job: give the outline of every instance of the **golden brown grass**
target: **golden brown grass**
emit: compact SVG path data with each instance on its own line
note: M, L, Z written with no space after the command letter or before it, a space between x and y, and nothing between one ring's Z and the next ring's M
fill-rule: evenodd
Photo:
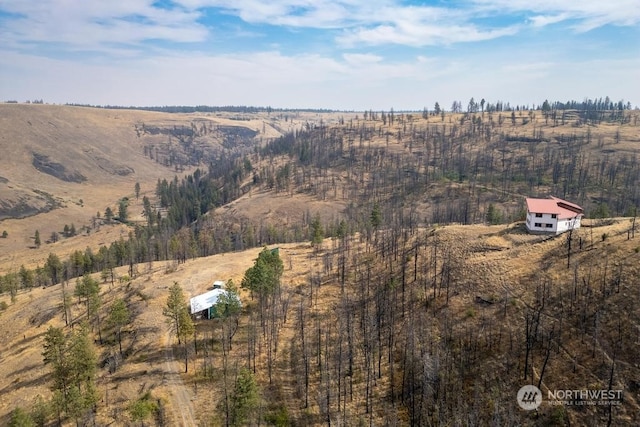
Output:
M38 189L54 195L65 207L32 218L0 221L0 231L7 230L10 238L0 240L0 274L42 264L51 251L64 258L73 251L102 245L127 236L129 228L119 225L105 225L89 234L62 240L54 244L44 244L38 249L30 248L34 231L38 229L44 242L52 231L60 231L65 224L89 225L92 216L127 195L133 203L130 210L135 219L141 211L141 203L133 197L134 183L140 181L143 194L152 195L157 178L173 176L173 172L144 157L133 127L136 123L181 124L197 119L237 125L238 121L214 115L179 115L119 110L115 111L55 106L0 106L0 127L3 131L0 147L3 151L0 175L9 180L9 185L0 184L0 195L13 195ZM210 422L219 395L201 387L195 392L193 375L183 376L184 385L168 383L167 377L182 369L181 360L166 365L164 351L169 344L162 314L168 287L174 281L181 283L188 297L205 291L213 280L233 279L237 285L259 252L260 248L188 261L180 265L164 262L138 266L138 275L130 284L102 285L105 306L118 296L127 296L137 315L125 334L131 353L115 375L101 369L98 382L102 400L98 417L99 423L125 424L129 422L124 410L127 402L149 390L166 401L169 420L174 423L180 418L174 388L183 386L192 397L200 423ZM453 250L460 261L460 281L470 286L450 300L450 310L461 323L474 321L476 295L489 299L506 295L513 299L513 312L532 303L531 278L546 276L556 281L569 280L561 262L545 271L541 267L549 253L562 254L563 237L548 239L523 233L521 225L483 226L443 226L437 230L440 239ZM49 325L61 326L63 322L60 309L61 284L49 288L20 292L12 305L7 295L0 295L0 301L9 304L8 310L0 313L0 333L6 338L0 341L0 423L6 422L9 412L16 406L29 407L35 395L49 396L48 376L41 357L43 334ZM293 192L277 194L253 190L236 201L215 211L215 215L243 216L252 221L279 221L285 224L297 223L305 213L321 213L323 219L338 215L348 201L341 196L324 200ZM638 265L637 240L626 241L627 219L617 219L613 224L595 228L584 228L573 235L601 250L605 248L628 265ZM285 268L283 280L285 292L302 292L310 274L322 271L321 259L308 244L280 244ZM592 128L593 154L608 150L636 153L640 139L638 128L628 125L603 124ZM32 171L30 153L34 150L49 155L58 162L71 158L70 166L88 177L88 182L81 184L64 183ZM513 128L507 115L503 126L528 137L541 128L546 135L587 131L571 123L556 127L545 125L539 111L527 125ZM248 125L265 132L265 138L279 135L278 129L300 125L314 117L298 115L296 121L264 116L247 121ZM96 170L87 153L98 151L115 163L133 167L136 174L123 177ZM331 303L337 284L327 283L319 304L323 315L332 316ZM563 366L577 350L568 347L567 356L556 362L556 382L561 383ZM247 321L246 316L242 321L234 354L242 355ZM289 321L281 330L281 342L288 343L296 332ZM292 378L281 378L283 396L293 396ZM575 258L585 264L602 262L586 253ZM304 410L293 404L289 409L295 418L304 419ZM628 412L638 414L638 400L630 396ZM405 150L392 138L389 150ZM448 126L460 119L459 115L444 119ZM387 147L386 138L382 137L372 143ZM428 122L441 126L440 118L430 118ZM622 141L617 145L613 137L618 130ZM289 320L294 318L294 304L289 307ZM286 352L277 361L286 367ZM83 312L76 306L73 313L77 319ZM598 148L597 141L601 136L605 146ZM414 124L423 123L416 113ZM603 233L610 235L605 241L600 240ZM307 412L318 413L315 405ZM585 373L592 367L585 361ZM330 247L332 243L327 239L323 246ZM260 380L265 383L264 373L260 373ZM126 275L124 267L117 275ZM628 290L630 299L637 295ZM628 274L638 274L637 267Z

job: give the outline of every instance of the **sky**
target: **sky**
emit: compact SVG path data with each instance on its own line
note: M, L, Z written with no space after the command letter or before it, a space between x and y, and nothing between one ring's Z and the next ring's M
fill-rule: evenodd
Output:
M435 1L375 0L0 0L0 101L42 100L46 103L70 103L129 106L200 105L220 106L233 105L349 110L412 110L433 109L436 102L447 111L455 100L466 106L470 99L533 106L549 101L562 101L604 97L640 105L640 0L439 0Z

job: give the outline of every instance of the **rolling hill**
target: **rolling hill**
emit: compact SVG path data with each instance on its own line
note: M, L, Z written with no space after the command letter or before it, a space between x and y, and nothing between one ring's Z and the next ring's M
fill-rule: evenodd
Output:
M3 213L0 228L9 234L0 240L1 330L6 339L1 344L0 423L6 424L16 406L32 413L51 397L51 374L41 355L47 329L53 325L71 333L63 315L77 329L90 320L98 362L96 385L99 401L94 412L80 414L79 423L135 424L132 404L146 396L156 402L150 422L159 425L224 425L236 380L247 366L261 396L252 408L251 421L277 425L369 424L402 425L633 425L640 415L637 329L640 325L639 248L633 215L640 202L640 181L638 112L528 111L433 115L412 113L171 113L20 104L0 105L2 157L0 186ZM206 291L214 280L232 280L238 286L263 247L278 247L284 268L279 287L263 299L241 287L242 312L236 317L197 322L196 344L176 345L162 314L172 282L180 284L188 297ZM526 235L522 222L523 197L549 194L566 198L585 206L588 218L571 236L571 253L566 235L554 237ZM547 393L557 390L620 390L624 399L614 405L556 402ZM86 304L71 296L84 273L100 282L101 309L91 319ZM124 353L119 355L114 328L102 323L118 299L125 300L132 319L124 328ZM544 401L537 411L523 411L515 400L518 389L527 383L539 386ZM107 221L103 214L107 206L114 210L125 197L130 214L126 221ZM43 240L73 223L82 232L49 243ZM54 280L46 270L52 253L60 258L62 280ZM36 271L30 286L11 287L23 282L23 267ZM38 248L32 240L36 228L44 238ZM181 375L186 347L188 372ZM151 213L142 198L151 199Z

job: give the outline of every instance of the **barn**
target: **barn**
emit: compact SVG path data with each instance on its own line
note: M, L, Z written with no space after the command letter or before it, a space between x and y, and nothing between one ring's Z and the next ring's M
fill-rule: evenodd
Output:
M227 293L227 291L221 287L217 287L203 294L190 298L190 312L192 316L201 318L210 319L218 317L216 310L216 304L221 296Z

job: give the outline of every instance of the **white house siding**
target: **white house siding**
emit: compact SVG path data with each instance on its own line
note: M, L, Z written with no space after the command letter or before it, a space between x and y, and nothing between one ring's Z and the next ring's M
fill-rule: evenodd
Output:
M571 229L576 229L580 228L580 217L575 218L563 219L558 222L557 234L559 234L567 231Z
M552 214L541 214L541 217L536 217L536 213L528 212L527 217L526 226L528 230L534 233L557 233L562 231L558 231L559 224L557 218L552 218Z
M558 221L558 225L557 232L558 234L569 230L570 224L570 220L566 219L565 219Z

